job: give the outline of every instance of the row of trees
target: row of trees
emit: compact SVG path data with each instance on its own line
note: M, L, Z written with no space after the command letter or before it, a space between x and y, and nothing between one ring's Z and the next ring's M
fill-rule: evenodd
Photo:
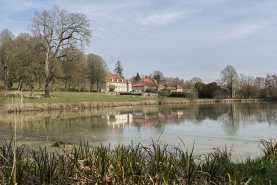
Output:
M149 74L150 75L146 75L142 74L141 76L138 72L135 77L134 75L131 79L133 84L137 83L142 78L148 78L157 80L157 82L164 83L175 84L179 84L182 88L189 89L193 89L196 82L203 82L201 78L197 77L193 77L191 80L187 80L181 79L178 77L165 77L163 73L161 71L157 70L155 70L155 71Z
M14 83L18 83L18 90L22 90L23 84L27 85L30 90L33 90L35 83L39 84L38 91L45 83L45 97L50 97L51 84L55 83L59 86L64 85L65 90L77 86L79 90L90 84L91 92L95 83L98 90L100 84L105 78L106 74L109 70L103 58L94 54L84 55L84 47L90 43L91 33L92 32L89 28L89 21L84 14L76 13L70 13L63 9L54 6L51 10L46 10L41 13L36 13L31 20L29 29L31 33L22 33L15 37L11 31L7 29L1 30L0 35L0 78L4 83L5 89L10 89ZM123 75L123 68L120 61L117 61L115 69L116 73Z
M204 84L201 78L195 77L190 80L186 80L178 78L169 77L165 77L161 71L155 71L147 75L141 75L140 76L138 72L132 79L134 84L142 78L148 78L155 79L159 83L179 84L180 86L188 92L200 98L266 98L270 98L277 97L277 77L275 74L271 75L269 74L265 77L255 77L243 74L238 74L235 68L231 65L227 65L220 73L220 78L215 82Z
M0 70L1 78L4 82L5 88L10 89L13 85L13 83L18 83L18 90L22 90L24 83L31 91L34 87L35 83L39 84L38 90L41 90L42 84L46 84L46 95L50 95L48 91L52 82L56 83L60 85L64 85L65 90L77 86L81 91L81 88L86 86L89 82L90 86L90 90L93 90L93 85L97 83L97 87L103 80L108 70L106 63L102 57L92 54L85 55L83 51L75 47L68 47L62 51L63 53L63 57L53 58L53 56L49 57L47 62L45 61L47 57L40 47L40 40L28 33L21 33L18 37L14 37L11 31L4 29L0 34L0 59L1 57Z
M200 81L195 83L194 87L195 91L198 95L199 98L257 98L277 98L277 76L268 74L266 77L255 77L243 74L238 74L234 67L228 64L225 69L221 70L220 77L216 82L208 83L210 84L205 84Z

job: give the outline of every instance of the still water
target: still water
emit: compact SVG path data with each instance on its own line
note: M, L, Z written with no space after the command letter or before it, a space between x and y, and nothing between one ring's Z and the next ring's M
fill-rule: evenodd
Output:
M119 144L134 145L140 143L144 146L148 146L155 142L162 144L166 144L170 147L178 147L192 149L194 143L194 154L205 154L213 151L214 148L227 148L227 150L232 150L232 159L244 159L249 156L252 157L257 157L262 155L259 142L260 139L277 139L277 103L232 103L228 104L204 104L160 106L145 106L95 109L76 112L47 112L12 114L0 114L0 145L4 143L4 139L10 140L16 131L17 144L25 144L34 148L40 146L51 148L52 144L57 141L69 142L72 143L87 142L91 148L101 144L115 146Z

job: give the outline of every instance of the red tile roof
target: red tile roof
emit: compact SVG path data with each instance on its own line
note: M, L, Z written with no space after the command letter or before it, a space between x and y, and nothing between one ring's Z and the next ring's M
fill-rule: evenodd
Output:
M139 82L141 82L152 83L157 84L157 80L153 79L146 78L142 78Z
M106 77L106 82L121 83L132 83L128 81L131 81L129 80L124 80L120 75L116 74L114 74L108 73Z
M133 83L128 79L127 78L126 83Z
M157 80L153 79L146 78L142 78L137 84L133 84L133 87L147 86L152 87L156 87L157 85ZM161 84L158 84L158 87L165 87Z
M182 89L180 85L178 84L170 84L166 83L165 86L169 87L166 89L172 89L173 88L178 89Z
M145 83L141 83L139 84L133 84L132 87L138 87L149 86L149 84Z

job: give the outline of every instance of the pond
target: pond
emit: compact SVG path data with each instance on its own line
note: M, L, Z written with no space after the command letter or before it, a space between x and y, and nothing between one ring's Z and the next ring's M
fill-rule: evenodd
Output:
M232 159L244 159L249 156L251 157L257 157L262 155L259 140L264 139L268 140L273 139L277 139L277 103L219 103L215 104L196 104L184 105L150 106L119 107L115 108L103 108L72 112L31 112L16 114L0 114L0 144L4 144L4 139L9 140L16 134L17 145L24 144L33 148L40 146L45 146L52 149L51 145L55 142L60 141L74 143L87 142L90 147L95 147L101 144L115 146L119 144L136 145L140 143L144 146L148 146L155 142L163 145L166 144L170 147L179 147L185 149L192 149L194 145L194 154L198 155L212 152L214 148L225 148L232 153Z

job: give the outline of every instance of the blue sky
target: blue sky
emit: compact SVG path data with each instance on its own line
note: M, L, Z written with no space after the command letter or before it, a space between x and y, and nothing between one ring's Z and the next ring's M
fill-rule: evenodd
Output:
M155 70L161 70L166 77L177 77L189 80L194 77L201 77L205 83L214 81L218 78L221 71L228 65L234 66L238 73L254 76L266 76L267 73L276 74L277 64L277 0L271 0L146 0L67 0L0 0L0 31L7 27L15 36L23 32L28 32L27 27L35 12L51 9L54 5L72 12L84 13L90 20L90 26L93 31L90 46L86 48L86 53L93 53L103 57L112 72L116 62L120 60L124 69L124 76L128 78L135 76L137 72L147 75Z

